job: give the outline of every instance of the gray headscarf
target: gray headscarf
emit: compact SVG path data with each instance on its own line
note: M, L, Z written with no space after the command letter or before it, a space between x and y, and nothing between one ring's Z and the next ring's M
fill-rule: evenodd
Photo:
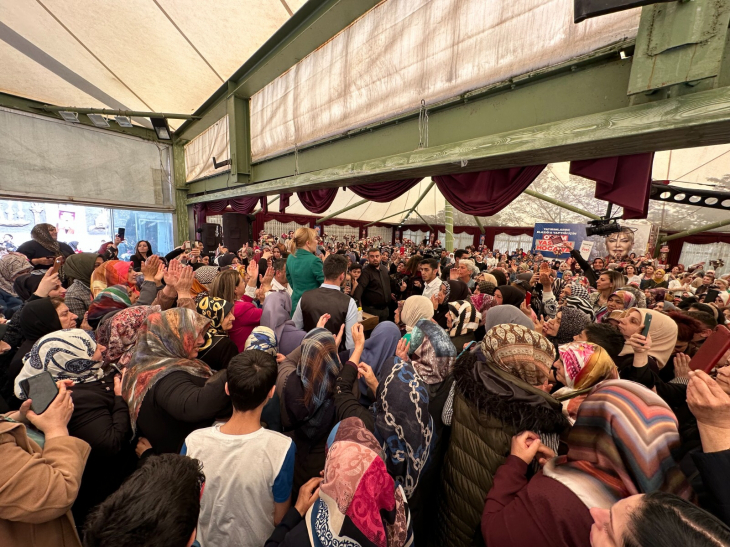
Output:
M499 305L493 307L487 311L484 324L486 331L500 324L518 324L534 331L534 323L518 308L511 305Z

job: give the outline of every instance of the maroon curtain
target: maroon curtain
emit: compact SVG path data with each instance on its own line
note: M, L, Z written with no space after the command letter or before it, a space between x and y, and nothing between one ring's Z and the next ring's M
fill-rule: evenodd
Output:
M206 203L197 203L193 205L195 225L196 230L202 228L205 223L207 218L206 207Z
M220 214L227 208L228 204L228 200L223 199L223 200L212 201L206 203L206 213L214 215Z
M315 214L322 214L331 206L338 192L338 188L328 188L324 189L297 192L298 197L305 208L309 211Z
M250 196L252 197L233 198L228 200L228 202L231 207L233 211L242 214L249 214L253 212L257 204L261 198L258 196Z
M262 213L268 213L268 195L267 197L266 195L261 197L261 205Z
M544 170L545 165L531 166L433 177L437 186L448 202L458 210L466 214L480 216L491 216L499 212L521 194L537 177Z
M362 198L381 203L392 201L408 191L421 181L423 178L415 178L396 181L388 181L377 183L365 184L349 187L355 194Z
M609 202L624 208L623 219L643 219L647 217L649 197L651 189L651 178L654 152L640 154L578 161L571 161L569 173L596 181L595 197Z
M286 212L286 208L289 207L290 203L290 199L292 195L292 193L282 193L281 195L280 193L279 208L279 213L283 214Z

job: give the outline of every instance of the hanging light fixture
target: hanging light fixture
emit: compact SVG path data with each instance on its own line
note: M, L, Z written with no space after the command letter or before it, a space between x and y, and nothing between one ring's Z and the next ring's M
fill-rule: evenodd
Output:
M120 127L131 128L134 126L131 122L130 118L126 116L115 116L115 120Z
M72 123L80 123L77 112L67 111L58 111L58 114L66 121Z
M109 124L106 118L99 114L90 113L86 115L96 127L104 128L108 128Z
M150 120L156 133L159 140L172 140L171 132L168 124L166 118L159 118L152 117Z

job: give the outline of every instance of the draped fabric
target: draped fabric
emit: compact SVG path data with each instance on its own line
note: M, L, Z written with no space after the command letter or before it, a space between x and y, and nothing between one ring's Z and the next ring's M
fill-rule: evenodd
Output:
M355 194L362 198L365 198L375 202L384 203L392 201L407 192L422 180L422 178L415 178L396 181L388 181L377 183L366 184L349 187Z
M570 174L579 176L596 181L595 197L609 202L624 208L623 219L643 219L647 217L649 197L651 189L651 178L654 152L639 154L590 160L572 161L570 165Z
M315 214L322 214L332 205L339 189L337 188L327 188L322 189L297 192L297 196L304 207L309 211Z
M449 203L462 213L479 216L491 216L499 212L521 194L537 177L544 169L546 165L539 165L452 175L437 176L433 178L438 188Z
M284 214L286 210L286 209L290 204L290 199L292 195L292 193L282 193L281 195L280 193L279 206L279 213Z

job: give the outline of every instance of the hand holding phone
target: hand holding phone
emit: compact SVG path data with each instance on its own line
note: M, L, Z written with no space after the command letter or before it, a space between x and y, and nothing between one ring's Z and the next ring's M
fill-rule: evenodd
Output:
M702 370L707 373L711 372L730 349L730 331L722 325L718 325L713 332L705 341L689 363L690 370Z
M59 257L56 257L53 263L53 267L51 269L52 274L56 274L64 263L66 259L62 256L57 256Z
M30 409L38 415L43 414L56 397L59 390L52 376L49 372L43 372L39 374L25 379L20 382L20 387L27 398L31 400L31 404Z
M644 326L642 331L641 334L643 337L647 337L650 329L650 327L652 320L652 315L648 313L645 314L644 322Z

